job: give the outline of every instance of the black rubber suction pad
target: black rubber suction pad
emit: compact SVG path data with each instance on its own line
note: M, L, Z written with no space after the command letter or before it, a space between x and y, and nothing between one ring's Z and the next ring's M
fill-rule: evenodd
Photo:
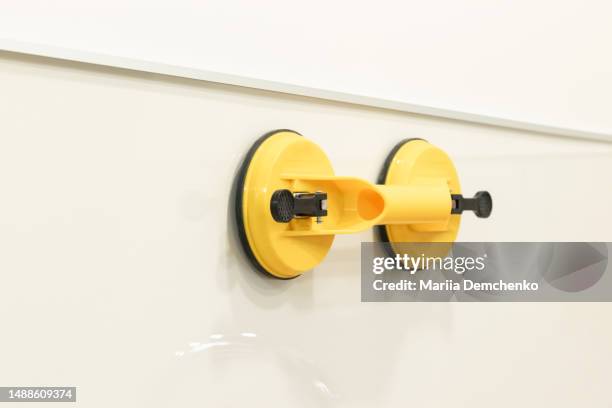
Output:
M245 180L252 160L257 151L266 140L281 132L290 132L295 134L301 136L299 133L288 129L276 129L265 134L255 141L255 142L248 151L245 157L236 177L235 188L235 213L237 230L240 242L245 254L252 265L259 271L263 273L267 276L276 279L293 279L293 277L289 278L281 278L273 275L266 270L259 262L255 256L251 248L246 234L243 213L243 197Z

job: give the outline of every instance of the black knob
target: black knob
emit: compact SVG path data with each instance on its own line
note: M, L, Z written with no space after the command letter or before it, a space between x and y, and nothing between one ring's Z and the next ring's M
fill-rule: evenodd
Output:
M273 219L278 222L283 223L287 223L291 221L294 217L294 198L293 194L290 190L285 189L281 190L276 190L272 195L270 203L270 209Z
M493 204L491 195L486 191L480 191L475 194L474 199L476 201L476 205L474 211L477 217L482 218L488 218L492 212L492 208Z
M453 214L461 214L464 210L473 211L477 217L484 218L488 218L492 211L493 204L491 195L486 191L478 191L473 198L465 198L461 195L452 195L453 206L451 212Z
M296 217L315 217L318 223L322 223L322 217L327 216L327 193L319 191L313 193L305 192L292 192L286 189L276 190L272 195L270 203L270 210L274 220L281 223L287 223Z

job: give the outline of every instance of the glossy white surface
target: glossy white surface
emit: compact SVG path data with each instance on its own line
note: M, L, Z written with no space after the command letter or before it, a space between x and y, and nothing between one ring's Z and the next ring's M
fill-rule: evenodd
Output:
M374 180L390 147L405 137L423 137L444 148L456 161L466 194L487 187L495 199L495 214L487 221L466 215L459 238L468 241L611 240L612 144L572 140L205 83L0 53L0 175L0 270L3 276L0 316L3 326L0 342L0 385L76 385L80 407L128 406L133 407L235 406L424 407L608 406L612 335L609 304L361 304L359 298L359 242L372 239L372 233L338 237L328 258L319 268L293 281L266 280L247 265L234 236L230 192L235 172L247 148L261 134L275 128L293 128L325 147L338 173Z
M465 119L474 115L561 128L576 134L586 132L612 136L612 121L609 110L612 87L612 55L609 51L612 27L609 23L612 7L610 2L598 0L506 0L493 2L485 0L432 0L425 2L415 0L362 2L316 0L301 4L276 0L254 2L242 0L110 0L100 1L56 0L51 3L38 0L5 0L0 7L0 47L7 45L16 51L29 52L36 48L44 55L82 59L102 64L138 65L156 71L169 69L182 75L209 76L244 85L268 88L282 88L286 92L324 95L423 113L434 111Z

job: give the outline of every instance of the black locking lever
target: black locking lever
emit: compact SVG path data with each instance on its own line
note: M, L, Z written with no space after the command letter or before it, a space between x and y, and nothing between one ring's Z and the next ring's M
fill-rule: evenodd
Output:
M293 193L289 190L284 189L280 190L276 190L272 195L270 203L270 211L275 221L282 223L287 223L296 217L316 217L316 223L322 223L321 217L327 216L327 193L321 192L307 193L309 192L299 192Z
M451 213L454 214L460 214L465 210L474 212L477 217L484 218L488 218L492 211L493 204L491 195L486 191L478 191L473 198L465 198L459 194L450 196L453 202Z

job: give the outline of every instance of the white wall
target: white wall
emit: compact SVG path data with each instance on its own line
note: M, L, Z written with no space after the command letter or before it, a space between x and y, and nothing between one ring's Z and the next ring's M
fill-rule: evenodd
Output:
M265 279L248 266L234 236L229 186L244 154L256 137L273 128L293 128L324 146L339 173L374 180L390 147L405 137L423 137L445 149L455 159L466 194L485 187L492 192L496 206L492 218L483 221L466 214L459 238L469 241L611 240L612 144L566 139L206 83L1 53L0 58L0 175L0 270L3 276L0 313L3 328L0 340L0 384L45 385L76 385L80 407L139 406L244 406L425 407L608 406L612 334L609 304L360 304L359 242L372 239L372 233L338 237L328 258L316 270L290 282Z
M20 0L6 0L0 8L0 47L114 64L119 60L105 57L115 56L196 70L224 73L228 81L244 83L238 76L348 94L375 97L400 108L415 105L489 116L607 135L612 135L612 118L609 107L612 103L612 56L610 52L612 3L601 0L511 0L493 1L483 0L383 1L369 2L315 0L307 2L224 0L193 1L107 0L103 2ZM17 44L13 41L37 44L41 47ZM77 51L68 52L58 47Z

